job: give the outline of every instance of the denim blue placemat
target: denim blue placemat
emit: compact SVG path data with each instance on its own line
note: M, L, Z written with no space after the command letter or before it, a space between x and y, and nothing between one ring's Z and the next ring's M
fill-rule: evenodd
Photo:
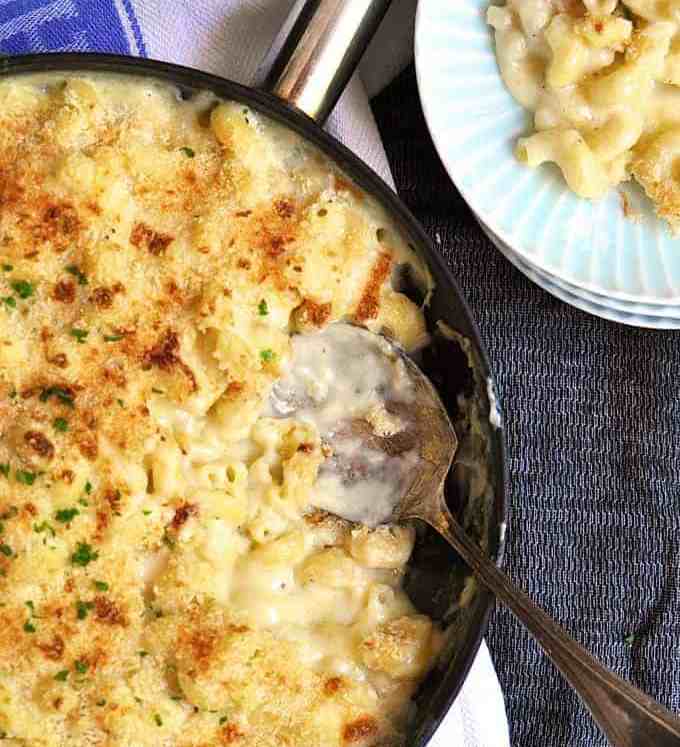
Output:
M502 398L508 445L512 511L505 564L514 579L605 663L669 707L680 711L680 600L678 596L680 533L680 334L635 329L600 320L566 306L529 282L497 252L484 236L439 163L422 118L413 71L409 69L373 103L399 192L438 244L468 298L488 349ZM496 611L487 637L506 697L513 747L599 747L607 744L568 687L508 611Z

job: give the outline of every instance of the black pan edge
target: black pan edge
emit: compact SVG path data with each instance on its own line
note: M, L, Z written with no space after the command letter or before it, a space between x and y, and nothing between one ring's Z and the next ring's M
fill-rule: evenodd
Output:
M352 179L381 204L400 226L429 267L436 286L435 294L447 310L446 321L472 343L472 357L477 368L476 377L479 381L492 381L487 355L481 342L479 331L457 283L422 227L388 184L345 146L326 132L313 120L303 113L290 107L275 96L199 70L154 60L107 54L81 53L52 53L25 55L0 58L0 77L27 73L70 72L100 72L152 77L191 90L201 89L210 90L220 97L244 102L256 108L267 116L289 127L315 145L338 164ZM457 657L455 671L446 675L447 682L434 693L425 722L409 747L425 747L456 697L471 667L486 631L493 604L493 595L480 589L468 624L475 632L466 642L466 649ZM488 530L488 551L498 564L502 562L508 516L506 489L508 482L503 438L501 429L489 428L491 476L495 485ZM487 413L489 404L485 393L479 395L486 400Z

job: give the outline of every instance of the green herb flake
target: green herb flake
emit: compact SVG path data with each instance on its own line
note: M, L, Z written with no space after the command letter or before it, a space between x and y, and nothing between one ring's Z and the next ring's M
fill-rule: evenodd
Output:
M269 312L267 303L265 299L262 299L259 304L258 307L258 311L260 316L267 316Z
M92 485L89 480L85 484L84 489L85 493L89 495L91 494L92 490Z
M94 583L95 588L99 591L105 592L109 590L109 584L105 582L97 580L95 580Z
M142 658L148 656L148 652L144 650L140 650L139 652L138 650L138 655Z
M103 335L103 338L105 342L115 342L119 341L123 339L123 335Z
M147 509L143 510L143 516L147 516L151 515L152 511Z
M30 621L26 621L23 626L23 628L24 632L29 633L33 633L37 632L35 627Z
M71 563L85 568L90 562L97 560L99 556L97 552L93 551L92 547L88 543L80 542L77 546L76 551L71 556Z
M171 537L166 529L163 534L162 541L169 549L174 549L175 545L175 540Z
M47 521L43 521L41 524L37 524L37 523L33 525L34 532L39 533L50 532L52 537L56 536L55 530L53 528Z
M227 716L221 716L219 720L219 724L222 725L228 720Z
M75 604L76 607L77 619L82 620L86 619L89 611L94 607L94 602L85 602L78 600Z
M31 600L27 600L25 603L27 607L31 610L32 614L34 611L34 602Z
M155 715L154 713L154 720L157 725L159 727L163 725L163 723L162 719L160 715L156 713Z
M19 280L11 283L12 289L18 294L20 298L25 300L30 297L34 294L34 286L29 282L25 280Z
M16 470L15 474L15 478L18 483L23 484L28 486L32 486L37 478L38 477L38 473L22 470Z
M276 354L270 349L265 349L260 352L260 357L263 362L271 362L276 358Z
M81 497L78 501L78 504L84 507L88 507L89 505L88 501L82 498Z
M9 393L9 398L11 399L15 399L17 395L17 391L14 387Z
M67 432L69 430L69 426L68 421L63 418L59 417L53 421L53 426L56 431L63 433Z
M68 670L61 670L54 676L54 680L63 682L67 680L69 672Z
M178 149L183 153L189 158L194 158L195 156L195 151L191 148L187 146L185 146Z
M74 508L67 508L56 511L54 518L61 523L69 523L80 513L78 509Z
M86 277L80 270L77 266L72 264L66 267L66 271L70 274L76 277L78 280L79 285L86 285L88 282Z
M4 477L8 478L10 473L10 464L8 463L0 463L0 472Z
M107 701L104 699L97 701L96 704L97 706L101 707L105 706Z
M3 264L2 266L2 270L5 272L10 272L14 269L12 264Z
M87 662L83 660L76 660L74 663L74 667L77 673L81 674L85 674L87 671L89 666Z
M76 338L77 342L80 344L84 344L89 334L87 330L76 328L72 328L69 333L72 337Z
M11 557L13 555L13 551L11 547L8 545L4 543L0 543L0 553L1 553L7 557Z
M59 386L52 386L42 390L39 398L41 402L47 402L51 397L55 397L60 402L70 407L74 407L73 396L72 392Z
M119 398L118 397L116 401L121 408L125 408L125 404L123 400Z
M4 304L8 307L12 309L16 309L16 300L13 296L9 296L7 297L3 297L2 300Z
M12 505L1 514L0 515L0 519L6 520L14 517L19 514L19 510L16 506Z
M152 387L151 391L156 394L164 394L164 391L160 389L153 387Z

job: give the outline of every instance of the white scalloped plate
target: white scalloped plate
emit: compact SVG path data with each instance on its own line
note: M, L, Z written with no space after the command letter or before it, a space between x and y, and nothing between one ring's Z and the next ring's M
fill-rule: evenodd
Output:
M581 310L605 319L633 326L657 329L680 329L680 307L660 306L649 304L640 304L612 299L585 291L554 277L527 263L494 235L491 231L480 222L482 228L493 243L509 261L538 286L565 302Z
M434 143L447 171L466 201L492 232L522 260L524 265L565 284L609 301L667 307L660 315L680 317L680 240L672 236L665 223L655 217L652 206L637 186L629 183L624 188L633 209L643 217L638 223L624 217L620 193L614 189L603 201L591 202L571 194L556 167L548 165L532 170L516 161L512 151L517 138L528 131L529 117L504 87L496 62L492 34L484 19L489 0L419 0L416 21L415 54L418 82L424 112Z

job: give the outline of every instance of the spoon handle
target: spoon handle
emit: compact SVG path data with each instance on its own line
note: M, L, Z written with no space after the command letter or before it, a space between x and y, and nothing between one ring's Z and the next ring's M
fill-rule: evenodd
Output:
M680 719L651 698L600 664L587 650L577 643L504 574L479 548L446 510L430 516L427 520L456 550L481 582L501 600L526 627L583 701L611 744L617 747L680 747Z

